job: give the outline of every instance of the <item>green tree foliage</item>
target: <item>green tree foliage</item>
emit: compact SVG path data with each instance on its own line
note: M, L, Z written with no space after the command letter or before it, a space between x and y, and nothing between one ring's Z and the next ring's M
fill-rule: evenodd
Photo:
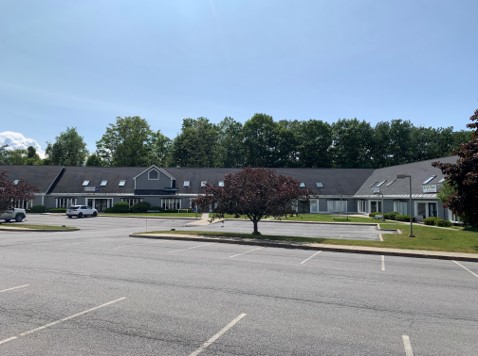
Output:
M34 193L37 189L21 180L17 181L12 181L5 170L0 173L0 213L4 212L4 211L15 207L14 205L15 201L28 200L33 199Z
M296 120L291 122L289 127L295 137L297 156L297 166L307 168L324 168L332 166L332 158L330 152L330 148L332 144L332 136L331 127L328 123L318 120L298 121Z
M411 122L399 119L388 122L382 121L372 128L369 123L355 119L342 119L332 124L317 120L297 121L284 120L274 121L271 116L264 114L256 114L243 124L228 116L217 124L211 123L207 118L201 117L197 119L187 118L183 120L181 131L173 141L159 131L153 132L146 121L139 117L118 117L116 123L109 126L101 139L97 143L97 152L88 157L86 164L93 166L148 166L153 164L165 167L175 166L190 167L225 167L229 168L254 167L295 167L312 168L329 167L352 168L376 168L402 164L447 156L451 154L454 148L471 139L471 132L467 131L454 132L452 127L445 128L415 127ZM63 157L67 151L61 149L63 143L75 141L69 139L68 135L77 136L75 129L68 129L66 133L59 135L58 142L48 148L49 155L43 164L70 164ZM29 157L29 153L24 152L10 153L3 150L0 153L0 164L39 164L37 160Z
M174 139L172 147L172 162L176 165L182 167L214 167L218 166L218 156L217 143L219 131L216 125L210 123L207 118L201 117L197 119L186 118L183 121L181 133Z
M149 160L149 165L155 165L163 167L168 167L171 163L171 154L172 142L169 138L164 135L159 131L152 133L151 148Z
M67 128L65 132L60 133L56 138L55 144L48 143L45 153L47 157L45 161L46 164L55 165L76 166L80 166L84 165L88 152L86 148L86 145L82 137L77 132L76 128Z
M94 153L90 155L89 155L86 162L86 166L88 166L101 167L106 165L105 163L98 154Z
M28 165L40 165L44 162L42 160L36 151L36 150L33 146L29 146L27 149L27 156L25 164Z
M214 207L213 211L221 218L226 214L232 214L245 215L250 219L253 224L253 234L259 234L258 224L261 219L268 216L280 217L289 214L295 213L293 206L293 202L301 199L306 200L309 196L309 192L300 188L299 182L292 178L278 174L273 170L261 168L246 168L237 173L226 175L224 183L224 187L212 186L207 186L205 195L196 199L196 204L203 210L208 211L210 207Z
M412 132L411 156L417 161L431 159L446 156L456 148L454 142L452 127L446 128L440 128L436 129L431 127L428 128L420 127L418 128L414 128Z
M372 153L374 148L373 143L374 132L369 123L355 119L349 120L341 119L332 125L332 141L331 152L333 159L333 166L339 168L368 168L373 166Z
M473 131L471 140L463 144L456 151L458 158L457 163L448 163L434 162L433 166L440 168L446 178L446 182L451 186L450 192L445 203L451 211L462 218L465 223L474 226L478 226L478 126L478 109L469 119L473 122L466 125Z
M3 150L5 149L0 150L0 164L9 165L42 165L43 162L37 153L34 147L31 146L26 149Z
M243 142L244 138L243 133L243 125L230 117L227 117L217 125L218 129L217 144L217 163L218 167L233 168L239 168L244 166L245 160L245 154Z
M387 166L396 165L402 164L415 161L413 157L410 149L412 146L412 132L414 128L413 124L409 121L404 121L400 119L391 120L389 137L388 158L389 158Z
M278 158L280 154L279 147L278 124L274 122L271 116L264 114L256 114L244 124L243 133L244 131L244 143L245 155L246 161L244 165L254 167L276 167L278 163Z
M96 143L97 147L97 154L107 166L146 166L150 163L153 135L149 125L146 120L138 116L132 117L117 117L116 124L110 124L102 138Z

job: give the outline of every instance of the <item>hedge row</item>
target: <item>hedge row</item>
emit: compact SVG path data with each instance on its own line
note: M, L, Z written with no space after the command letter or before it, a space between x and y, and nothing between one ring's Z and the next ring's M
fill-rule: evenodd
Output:
M430 217L423 220L423 221L425 225L431 225L443 227L448 227L452 226L452 223L450 221L437 217Z
M408 215L399 214L398 212L389 212L383 214L383 217L388 220L405 221L403 222L410 221L410 216ZM378 215L382 215L382 213L378 212L373 212L375 213L370 213L369 216L373 218ZM415 218L413 218L413 221L415 221Z

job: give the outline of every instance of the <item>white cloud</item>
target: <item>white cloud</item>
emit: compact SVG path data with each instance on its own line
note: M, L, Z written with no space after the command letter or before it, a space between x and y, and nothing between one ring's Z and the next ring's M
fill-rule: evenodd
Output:
M45 154L41 147L35 139L25 137L23 134L16 132L7 131L0 132L0 146L9 145L5 149L7 150L26 149L31 146L35 148L37 153L41 158L45 158Z

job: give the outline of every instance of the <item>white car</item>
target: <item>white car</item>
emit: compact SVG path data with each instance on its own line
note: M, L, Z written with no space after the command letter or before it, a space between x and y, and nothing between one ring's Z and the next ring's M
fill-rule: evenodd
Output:
M15 209L10 209L5 211L0 214L0 220L4 220L7 222L11 222L9 221L14 220L17 222L22 222L26 217L26 213L25 209L17 208L13 208Z
M91 207L86 205L73 205L69 207L68 208L66 214L69 218L73 218L71 217L75 216L79 218L90 216L97 217L98 213L97 209Z

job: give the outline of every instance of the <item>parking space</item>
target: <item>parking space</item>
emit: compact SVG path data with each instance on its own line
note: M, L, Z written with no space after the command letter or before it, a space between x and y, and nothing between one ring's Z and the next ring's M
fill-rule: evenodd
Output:
M186 241L130 238L127 232L139 226L121 226L122 222L105 229L91 225L91 230L66 233L1 233L0 238L0 353L11 355L67 355L90 354L115 355L218 355L246 354L415 355L474 355L478 333L478 313L476 299L478 288L477 267L474 263L369 255ZM115 224L107 219L108 227Z

